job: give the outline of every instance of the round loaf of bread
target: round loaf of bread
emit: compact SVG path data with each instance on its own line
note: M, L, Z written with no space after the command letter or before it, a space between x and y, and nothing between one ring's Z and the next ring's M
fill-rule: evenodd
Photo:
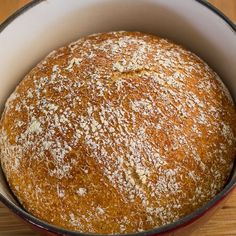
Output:
M229 93L215 72L204 62L194 54L180 46L159 37L135 32L110 32L85 37L69 45L53 52L34 68L22 81L7 101L0 125L0 146L1 164L11 189L24 208L33 215L52 224L68 229L82 232L111 234L137 232L146 230L173 222L202 206L222 190L230 174L234 160L236 141L236 114L234 105Z

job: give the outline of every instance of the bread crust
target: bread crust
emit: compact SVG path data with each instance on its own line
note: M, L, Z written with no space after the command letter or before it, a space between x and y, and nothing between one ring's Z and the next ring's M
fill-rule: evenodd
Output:
M235 152L236 113L234 105L229 93L215 72L203 61L193 53L165 39L137 32L120 32L93 34L53 52L27 74L7 101L0 125L0 145L1 165L12 190L25 209L38 218L61 227L82 232L111 234L143 231L173 222L202 206L219 192L225 184L232 168Z

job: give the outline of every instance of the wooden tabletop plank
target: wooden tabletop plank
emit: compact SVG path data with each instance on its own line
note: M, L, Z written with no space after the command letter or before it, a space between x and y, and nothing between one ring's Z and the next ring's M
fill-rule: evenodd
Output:
M209 2L219 9L228 17L234 22L236 23L236 0L210 0Z
M236 191L234 191L232 195L227 202L224 207L217 212L207 223L196 231L192 236L236 236ZM35 232L27 225L10 212L9 210L0 203L0 236L39 236L39 234ZM0 22L2 22L5 18L11 14L20 7L31 1L29 0L0 0ZM210 2L222 11L231 19L236 23L236 0L210 0Z
M225 204L222 209L218 210L218 212L203 226L192 235L195 236L236 236L236 191L235 189L233 193L230 197Z
M18 9L26 4L30 2L30 0L0 0L0 22L1 22Z

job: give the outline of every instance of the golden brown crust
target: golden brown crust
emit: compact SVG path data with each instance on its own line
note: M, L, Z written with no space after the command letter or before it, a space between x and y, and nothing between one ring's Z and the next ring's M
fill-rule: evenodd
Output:
M8 100L0 125L0 136L1 164L11 187L18 199L29 212L38 217L53 224L70 229L84 232L107 233L118 233L142 231L172 222L202 206L223 188L231 170L235 153L236 115L234 105L227 90L213 71L197 56L181 47L158 37L135 32L112 32L85 37L52 53L29 73Z

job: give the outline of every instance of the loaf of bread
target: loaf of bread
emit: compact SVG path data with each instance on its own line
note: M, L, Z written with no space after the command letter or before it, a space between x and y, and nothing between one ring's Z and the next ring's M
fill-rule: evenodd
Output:
M24 78L7 101L0 123L0 148L1 164L10 187L22 206L31 214L52 224L68 229L82 232L111 234L137 232L161 226L175 221L199 208L221 191L230 175L236 150L236 114L234 104L228 91L217 75L207 64L194 54L180 46L159 37L136 32L126 32L122 31L92 35L80 39L76 42L52 52Z

